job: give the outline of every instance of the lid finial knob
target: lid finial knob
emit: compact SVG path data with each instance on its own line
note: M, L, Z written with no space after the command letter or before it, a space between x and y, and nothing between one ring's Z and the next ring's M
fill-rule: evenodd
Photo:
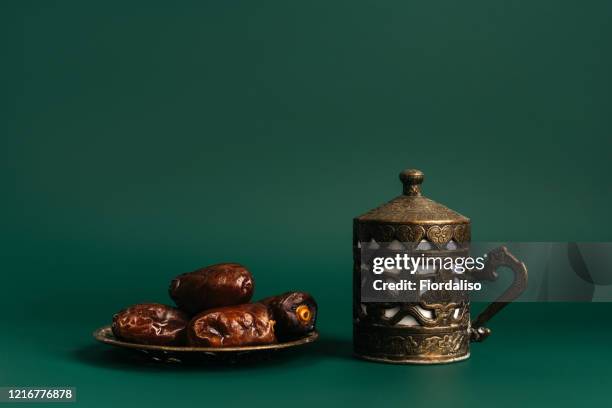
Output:
M424 179L424 174L422 171L415 169L406 169L400 173L399 177L403 184L403 194L410 196L421 196L421 185Z

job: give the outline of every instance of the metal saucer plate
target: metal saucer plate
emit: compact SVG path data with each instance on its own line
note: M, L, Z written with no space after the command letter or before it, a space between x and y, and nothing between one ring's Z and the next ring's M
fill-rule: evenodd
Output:
M318 339L319 335L316 330L301 338L291 341L262 345L223 348L211 347L169 346L150 345L133 343L126 342L116 339L109 324L98 329L93 332L93 337L100 342L125 349L129 349L143 353L153 360L160 362L167 362L172 363L205 361L234 363L238 362L265 359L269 358L274 352L299 346L314 342Z

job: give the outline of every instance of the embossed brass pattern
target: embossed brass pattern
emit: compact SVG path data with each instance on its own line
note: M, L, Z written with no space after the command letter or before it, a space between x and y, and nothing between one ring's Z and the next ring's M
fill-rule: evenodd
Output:
M412 224L424 226L435 225L439 227L449 224L453 225L458 224L469 224L470 220L466 217L440 204L421 195L421 184L424 179L423 173L418 170L405 170L399 175L403 185L404 194L376 208L371 210L356 218L361 223L373 222L377 224Z
M369 222L359 224L359 242L368 242L372 240L381 243L385 243L393 241L419 243L423 238L439 247L446 245L452 238L458 243L466 243L470 241L470 224L455 225L416 225L394 224L381 224Z
M380 330L374 326L364 330L356 326L354 334L355 344L355 353L360 357L370 360L394 363L410 363L423 364L442 363L462 360L469 357L469 345L470 337L467 331L442 331L420 332L416 330Z
M490 330L483 326L491 317L519 295L526 288L527 276L526 267L503 248L498 248L490 253L483 270L471 275L475 279L492 281L497 279L496 268L507 265L514 273L514 282L498 300L490 305L476 320L474 324L470 324L470 305L468 296L464 293L438 291L426 293L419 303L361 303L361 246L374 241L381 246L397 241L408 251L415 250L422 241L432 244L433 250L419 251L440 256L464 256L468 254L471 237L470 220L440 204L422 196L421 187L425 175L419 170L405 170L399 175L403 185L403 195L354 219L353 224L353 294L354 350L357 357L380 362L426 364L445 363L464 360L470 356L469 341L482 341L490 334ZM434 274L439 280L448 279L440 270ZM448 246L451 241L456 244L452 247Z

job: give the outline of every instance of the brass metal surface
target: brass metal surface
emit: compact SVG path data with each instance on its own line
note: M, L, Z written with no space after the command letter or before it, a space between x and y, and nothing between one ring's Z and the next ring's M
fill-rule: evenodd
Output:
M508 267L514 274L512 283L499 297L496 301L490 304L481 312L473 323L471 329L472 341L482 341L491 334L491 330L484 326L491 318L519 296L527 288L528 274L527 269L524 263L520 261L514 256L504 247L499 247L488 253L484 269L470 271L471 278L475 280L488 281L494 281L498 279L497 269L503 266Z
M470 323L470 303L467 294L436 291L436 298L424 296L419 302L361 303L361 246L376 243L385 253L385 246L391 243L412 253L426 253L430 256L468 256L471 237L471 226L468 218L423 196L420 189L425 176L420 170L408 169L399 174L404 188L402 195L358 217L353 220L353 332L354 354L363 359L380 362L403 364L438 364L466 360L470 355L469 342L483 340L492 332L483 325L509 302L519 296L526 287L527 279L526 267L503 248L498 248L489 254L483 271L468 271L465 275L477 280L493 281L497 279L496 269L507 265L514 273L514 282L498 300L487 307L474 323ZM424 242L429 243L432 249L420 251L418 245ZM448 279L439 270L437 278Z
M400 224L404 225L411 224L422 226L428 231L428 226L435 226L441 229L448 226L444 233L449 234L453 233L451 225L460 224L469 224L470 220L466 217L450 209L443 205L421 195L421 184L424 179L423 173L418 170L406 170L399 174L403 185L403 194L384 204L356 218L360 224L373 223L380 225L389 224ZM416 228L413 233L418 234L420 229Z
M238 362L242 360L246 360L256 356L264 357L268 357L270 352L291 348L311 343L317 340L319 336L318 332L314 331L303 337L292 341L261 345L223 348L213 347L169 346L150 345L125 342L115 338L115 337L109 324L98 329L93 332L93 337L97 340L103 343L122 348L134 350L145 354L154 360L164 362L176 362L200 360Z

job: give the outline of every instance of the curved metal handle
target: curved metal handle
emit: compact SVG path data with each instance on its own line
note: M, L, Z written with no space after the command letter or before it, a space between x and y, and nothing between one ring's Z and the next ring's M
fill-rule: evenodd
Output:
M490 335L491 330L483 325L508 304L520 296L527 286L528 274L526 266L508 251L506 247L502 246L493 250L487 254L487 260L482 270L472 270L472 276L477 280L495 281L498 277L496 270L502 266L509 267L514 273L514 278L513 282L507 290L495 301L487 306L485 310L479 314L476 320L472 323L471 330L471 341L481 342Z

